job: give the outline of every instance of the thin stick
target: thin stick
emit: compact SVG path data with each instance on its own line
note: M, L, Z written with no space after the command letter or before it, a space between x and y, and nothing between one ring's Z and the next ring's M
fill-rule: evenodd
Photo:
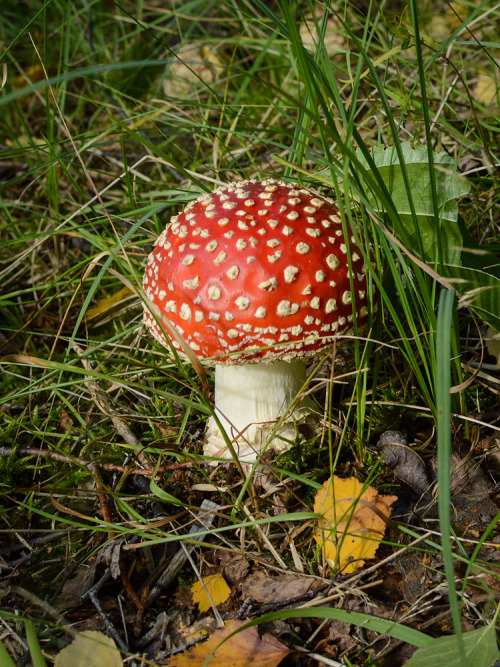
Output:
M70 456L48 450L31 447L0 447L0 457L8 457L15 453L21 456L29 456L45 458L77 466L86 467L91 471L96 462L94 461L86 461L78 457ZM109 463L98 463L101 469L112 472L120 472L124 474L133 474L151 477L156 474L160 474L185 468L190 466L195 462L191 461L187 461L179 463L170 464L153 468L140 468Z
M175 578L180 569L183 567L187 559L186 552L180 549L174 556L167 567L161 575L154 586L152 587L147 600L147 605L152 604L160 595L163 591ZM213 512L220 507L208 500L203 500L201 507L202 511L198 513L197 520L205 530L209 528L213 522L214 516ZM191 526L189 533L190 537L195 537L200 531L200 526L196 523ZM186 549L189 554L195 548L195 544L189 544Z
M97 597L97 593L108 580L110 576L109 568L97 583L84 594L81 598L89 597L103 621L107 631L113 638L120 649L127 652L128 648L104 612Z

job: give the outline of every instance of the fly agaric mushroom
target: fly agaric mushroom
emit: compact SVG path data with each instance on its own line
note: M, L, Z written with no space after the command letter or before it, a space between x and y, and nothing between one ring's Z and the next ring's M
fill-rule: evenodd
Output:
M260 182L250 180L222 187L189 203L161 234L148 260L143 282L146 295L162 311L203 363L215 364L215 410L241 461L254 462L266 445L279 452L290 445L282 439L295 433L294 423L302 421L315 409L310 399L304 399L291 414L286 414L304 385L306 374L304 357L315 354L331 344L334 338L351 330L354 317L362 324L368 316L365 265L351 237L350 262L338 210L332 201L297 185L267 180ZM232 458L215 420L210 417L204 454ZM144 321L155 338L166 347L168 334L160 326L145 305ZM285 414L279 433L268 443L269 436ZM171 338L170 343L182 354L177 342Z

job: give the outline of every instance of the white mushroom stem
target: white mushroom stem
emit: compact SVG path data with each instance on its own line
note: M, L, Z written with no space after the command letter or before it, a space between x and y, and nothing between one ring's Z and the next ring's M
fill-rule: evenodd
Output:
M282 438L294 441L296 433L295 424L306 422L306 417L316 410L310 397L303 398L295 409L291 410L306 380L306 367L303 361L290 362L278 361L273 363L259 363L243 365L216 366L215 375L215 411L227 435L232 442L240 462L253 463L264 448L270 447L275 451L285 451L291 444ZM203 454L209 456L231 459L231 455L215 419L210 417L207 427L207 436ZM277 423L285 414L286 416L277 433L269 443L269 438Z

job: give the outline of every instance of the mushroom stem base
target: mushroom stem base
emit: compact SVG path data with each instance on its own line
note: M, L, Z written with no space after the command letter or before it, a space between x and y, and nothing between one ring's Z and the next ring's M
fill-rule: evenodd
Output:
M254 463L264 450L270 449L279 452L289 449L296 438L297 432L296 426L307 422L307 417L316 412L314 404L309 397L304 397L296 408L292 408L306 380L306 367L303 361L284 362L279 361L272 363L260 363L245 365L217 366L215 373L215 411L240 460L246 463ZM220 458L233 459L215 419L211 417L208 422L204 455ZM278 431L271 437L277 423L284 415L285 417Z

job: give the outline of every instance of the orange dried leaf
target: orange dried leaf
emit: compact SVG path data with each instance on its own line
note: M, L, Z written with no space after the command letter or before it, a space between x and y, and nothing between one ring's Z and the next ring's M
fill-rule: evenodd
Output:
M192 594L194 603L198 603L200 612L204 612L211 608L211 604L210 597L216 607L226 601L231 593L230 589L222 575L219 573L202 578L205 585L205 588L199 581L192 585L190 590Z
M373 557L384 535L386 524L383 517L390 517L391 505L397 497L393 496L380 496L374 487L365 487L355 478L342 479L334 476L326 481L315 497L314 511L324 517L318 521L318 528L314 534L315 541L324 549L325 556L330 566L338 568L344 574L353 572L363 566L365 560Z
M272 636L267 634L260 638L256 627L251 627L236 634L218 648L208 662L209 667L269 667L276 667L292 651ZM216 631L210 636L208 640L172 658L169 662L169 667L202 667L210 653L229 635L243 625L244 621L228 620L224 628Z

